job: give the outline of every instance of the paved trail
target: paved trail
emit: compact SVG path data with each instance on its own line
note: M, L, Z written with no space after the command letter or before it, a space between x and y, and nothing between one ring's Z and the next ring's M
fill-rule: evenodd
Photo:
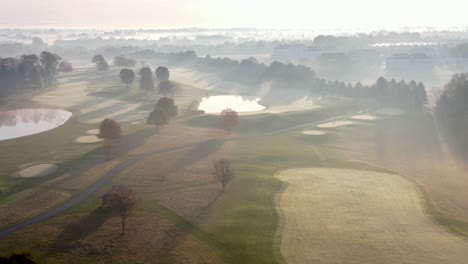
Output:
M52 217L78 204L83 201L118 174L133 164L141 160L156 154L160 154L173 151L180 149L196 146L211 141L209 140L206 141L204 141L192 144L188 144L159 150L152 151L141 154L123 162L114 168L103 176L97 181L88 187L82 192L78 195L74 197L60 206L52 209L48 211L12 226L7 229L0 232L0 239L14 232L31 225L35 224Z
M125 161L114 168L103 176L97 181L88 187L75 197L58 207L52 209L8 228L0 232L0 239L14 232L31 225L35 224L52 217L78 204L83 201L115 176L133 164L141 160L154 155L170 152L176 150L195 146L206 143L211 140L209 140L196 143L183 145L165 149L147 152L136 156L130 159ZM360 113L364 111L357 111L349 114L337 116L323 120L303 124L260 134L261 135L270 135L289 132L310 126L350 116ZM235 137L231 137L230 140L235 139Z

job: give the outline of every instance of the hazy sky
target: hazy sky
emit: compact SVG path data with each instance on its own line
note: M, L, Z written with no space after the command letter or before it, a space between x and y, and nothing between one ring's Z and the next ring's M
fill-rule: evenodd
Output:
M276 28L354 28L358 27L399 28L406 26L435 26L439 27L468 26L468 16L466 12L468 5L468 0L390 0L386 1L372 0L280 0L120 0L0 0L0 7L3 11L0 17L0 27L43 27L106 28L162 28L185 27L253 27Z

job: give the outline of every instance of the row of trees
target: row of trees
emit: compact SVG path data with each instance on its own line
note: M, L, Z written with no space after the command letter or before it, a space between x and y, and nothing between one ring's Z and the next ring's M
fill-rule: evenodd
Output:
M436 117L440 128L446 140L455 152L461 156L466 161L468 161L468 137L466 132L468 129L468 73L463 73L454 75L444 89L441 95L438 97L434 111Z
M138 63L134 59L125 57L126 56L115 56L113 62L114 66L132 68ZM96 69L99 71L105 71L109 70L109 65L107 61L102 54L96 54L91 60L92 63L96 65Z
M159 93L168 96L174 96L174 87L170 81L169 82L170 73L167 67L160 66L155 70L155 74L159 81L157 86ZM140 80L140 89L146 92L150 92L155 90L155 87L153 79L153 73L150 67L144 66L139 70ZM119 76L120 80L128 87L132 84L135 79L135 72L131 69L125 68L120 71Z
M58 55L44 50L39 56L35 54L27 54L23 55L19 58L14 58L10 57L6 58L0 58L0 95L4 96L23 89L33 88L31 89L39 89L43 87L51 87L57 72L69 72L73 70L72 64L69 62L64 60Z
M240 61L224 58L199 57L192 51L172 53L157 53L153 51L143 51L132 54L137 57L155 60L168 64L179 65L194 65L199 70L215 73L225 79L229 79L238 83L244 83L249 85L249 87L260 87L260 84L266 81L271 82L274 89L299 89L308 90L311 94L320 95L348 96L358 99L373 99L377 100L383 104L409 108L410 109L420 109L427 100L423 84L415 81L406 82L403 80L399 81L393 80L388 81L380 77L374 85L363 85L360 83L353 84L336 81L326 80L317 76L315 72L308 67L301 65L295 65L290 63L272 62L269 66L259 62L254 58L250 58Z

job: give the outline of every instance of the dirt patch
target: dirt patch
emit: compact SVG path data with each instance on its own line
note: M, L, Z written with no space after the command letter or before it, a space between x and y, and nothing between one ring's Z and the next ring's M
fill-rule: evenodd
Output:
M331 128L343 126L350 125L354 123L351 121L334 121L330 122L324 123L317 125L317 127L322 128Z
M389 263L463 263L468 256L468 242L438 225L425 213L419 193L411 183L398 175L348 169L318 168L292 169L281 172L277 177L289 184L277 203L283 215L281 251L288 263Z
M28 166L22 169L18 172L18 176L21 177L25 178L40 177L46 176L51 174L58 170L58 166L56 164L46 163L44 164L37 164Z

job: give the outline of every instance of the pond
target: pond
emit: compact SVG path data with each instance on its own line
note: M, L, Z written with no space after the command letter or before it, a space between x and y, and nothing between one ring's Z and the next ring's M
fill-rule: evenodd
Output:
M240 113L243 112L250 112L259 111L265 109L265 107L257 102L261 99L259 98L255 98L249 99L245 97L233 95L221 95L217 96L211 96L202 98L202 100L199 105L199 110L205 111L205 113L209 113L216 114L227 108L234 110Z
M36 134L53 129L62 125L72 116L72 113L68 111L55 109L18 109L16 110L0 111L0 141Z

